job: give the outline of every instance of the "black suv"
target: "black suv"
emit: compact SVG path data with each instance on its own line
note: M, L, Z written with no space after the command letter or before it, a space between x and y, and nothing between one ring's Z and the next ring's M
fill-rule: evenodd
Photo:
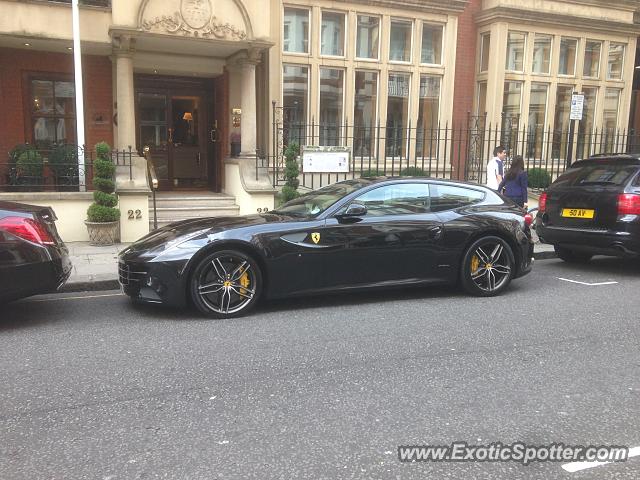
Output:
M541 241L553 245L558 256L567 262L580 262L587 261L595 254L623 257L636 257L640 255L640 155L614 154L616 155L598 156L576 162L549 187L539 200L539 209L536 219L536 230Z

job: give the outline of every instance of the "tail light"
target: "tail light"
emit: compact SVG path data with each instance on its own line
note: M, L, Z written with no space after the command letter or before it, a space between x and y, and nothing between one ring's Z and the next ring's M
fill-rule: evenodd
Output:
M533 221L533 216L530 214L528 213L524 215L524 219L525 225L530 227L532 225Z
M640 215L640 195L636 194L620 194L617 201L618 215Z
M42 245L51 245L55 242L47 230L44 225L30 218L18 217L6 217L0 220L0 230L7 232L13 235L28 241Z
M541 213L545 213L546 209L547 198L547 194L548 193L544 192L540 195L538 202L538 211Z

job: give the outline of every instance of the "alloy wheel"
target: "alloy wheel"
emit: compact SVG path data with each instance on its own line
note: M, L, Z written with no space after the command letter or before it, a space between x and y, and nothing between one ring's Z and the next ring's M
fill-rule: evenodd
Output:
M476 243L472 246L467 257L468 267L468 276L474 288L484 295L491 295L496 293L503 289L510 281L513 275L513 255L508 245L501 239L496 237L492 237Z

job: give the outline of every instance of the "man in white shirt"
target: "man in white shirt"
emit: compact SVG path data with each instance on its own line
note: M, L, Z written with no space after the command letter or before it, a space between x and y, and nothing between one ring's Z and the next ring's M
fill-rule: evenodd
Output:
M506 148L499 146L494 149L494 157L487 163L487 177L486 186L495 190L497 190L503 178L503 174L504 170L503 163L507 155Z

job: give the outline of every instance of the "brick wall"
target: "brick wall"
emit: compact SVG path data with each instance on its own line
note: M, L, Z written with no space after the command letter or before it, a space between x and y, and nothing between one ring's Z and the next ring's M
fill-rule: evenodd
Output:
M33 72L38 74L45 73L69 74L73 79L73 58L71 54L67 54L0 48L0 116L3 125L0 129L0 162L6 162L6 153L19 143L33 140L31 129L25 123L25 98L28 94L28 86L24 78L25 73ZM113 145L112 73L111 62L107 57L84 55L83 59L85 107L85 130L86 144L92 146L103 139Z

